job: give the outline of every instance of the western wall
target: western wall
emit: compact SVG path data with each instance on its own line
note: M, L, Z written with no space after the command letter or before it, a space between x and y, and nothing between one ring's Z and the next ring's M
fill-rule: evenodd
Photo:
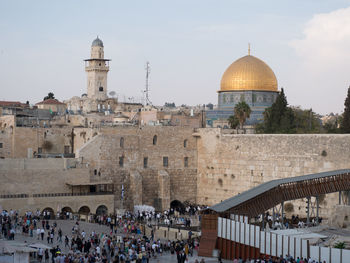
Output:
M212 205L265 182L277 179L348 168L350 167L350 135L342 134L303 134L293 135L271 134L252 135L246 134L239 135L235 134L226 134L220 129L200 129L194 134L197 138L198 169L197 186L197 202ZM338 203L338 193L328 195L320 204L320 216L327 217L334 205ZM305 209L306 201L293 201L294 210L291 214L305 215ZM347 197L344 192L342 199L347 202Z

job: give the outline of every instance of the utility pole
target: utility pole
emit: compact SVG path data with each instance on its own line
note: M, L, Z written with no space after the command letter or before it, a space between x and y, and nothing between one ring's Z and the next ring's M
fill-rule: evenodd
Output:
M151 105L151 102L149 98L149 82L150 68L150 64L147 60L145 68L146 72L146 79L145 88L144 92L146 97L146 105Z

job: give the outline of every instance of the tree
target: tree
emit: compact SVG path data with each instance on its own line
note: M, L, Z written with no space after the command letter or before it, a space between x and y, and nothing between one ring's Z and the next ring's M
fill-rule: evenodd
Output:
M211 110L213 110L214 105L211 103L209 103L205 106Z
M251 110L249 106L246 102L242 101L241 100L234 108L234 115L237 118L240 125L240 129L243 129L243 126L247 118L248 119L250 116Z
M345 99L344 108L343 118L341 123L341 127L340 127L342 132L345 133L350 133L350 88L349 86L348 91L347 98Z
M295 132L298 133L321 133L323 128L321 119L312 111L312 109L308 110L304 110L299 107L295 107L293 108L292 108L294 116Z
M235 115L231 115L228 119L228 122L230 126L230 128L235 129L238 127L239 123L239 121Z
M55 99L54 94L55 93L49 92L47 96L45 96L43 100L54 99Z
M334 248L343 249L345 249L346 248L345 243L346 242L339 242L341 241L338 242L334 244Z
M176 106L174 102L170 103L171 102L165 102L164 106L170 108L175 108Z
M288 103L286 98L283 87L278 95L275 101L270 108L265 109L264 114L264 122L256 127L256 131L259 133L295 133L295 129L294 114L292 108L288 107Z

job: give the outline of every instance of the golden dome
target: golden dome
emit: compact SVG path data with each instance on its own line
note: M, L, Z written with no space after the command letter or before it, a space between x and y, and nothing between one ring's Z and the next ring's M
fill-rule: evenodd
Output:
M225 72L221 80L221 87L219 92L228 91L240 91L244 90L267 91L277 91L277 80L275 74L267 64L261 60L251 55L247 55L237 60L230 65Z

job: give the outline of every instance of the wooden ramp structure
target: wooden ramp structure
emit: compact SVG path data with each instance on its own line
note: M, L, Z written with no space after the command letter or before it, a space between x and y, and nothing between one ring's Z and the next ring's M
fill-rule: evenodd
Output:
M218 227L213 225L217 223L217 217L230 218L231 214L246 216L249 218L253 218L265 213L268 210L279 204L282 204L287 201L305 198L309 199L316 196L317 206L318 209L318 196L325 194L350 190L350 169L344 169L338 170L287 178L274 180L262 184L233 197L225 200L203 211L202 216L202 233L199 251L199 256L211 256L213 248L218 248L217 243L218 240L216 231L216 238L213 236Z

